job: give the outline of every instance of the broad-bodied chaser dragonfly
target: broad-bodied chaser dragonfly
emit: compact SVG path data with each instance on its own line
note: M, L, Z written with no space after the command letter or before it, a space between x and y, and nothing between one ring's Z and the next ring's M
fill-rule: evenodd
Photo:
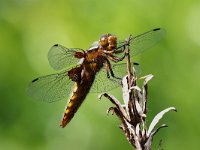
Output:
M48 102L52 102L60 100L64 98L71 93L70 97L65 110L62 121L60 126L64 128L71 120L86 97L89 92L96 92L96 93L108 91L113 89L117 87L121 84L121 78L126 74L126 69L125 64L119 64L117 63L112 65L110 61L118 62L124 59L125 53L126 41L118 41L116 36L111 34L106 34L101 36L99 41L86 51L79 48L67 48L59 44L55 44L48 52L48 59L50 64L52 68L56 70L60 70L68 67L72 65L77 65L73 68L67 69L59 73L43 76L35 79L29 84L28 89L28 93L33 97ZM130 37L130 41L129 45L131 57L142 52L151 47L158 42L164 37L165 30L161 28L157 28L136 36ZM119 54L123 54L120 57Z

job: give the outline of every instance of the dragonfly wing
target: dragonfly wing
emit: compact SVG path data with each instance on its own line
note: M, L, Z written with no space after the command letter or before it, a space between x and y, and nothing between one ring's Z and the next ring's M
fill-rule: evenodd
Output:
M113 78L110 74L110 78L107 77L106 69L104 68L101 69L97 74L94 82L91 88L90 92L95 93L99 93L109 91L115 88L116 88L121 85L121 81L123 77L127 74L126 63L122 63L124 64L116 64L112 65L112 69L114 73L117 78Z
M130 63L133 65L133 69L137 77L140 77L142 74L142 69L139 63L133 62L135 63Z
M115 78L110 75L110 78L107 77L106 69L104 68L101 69L97 74L94 82L91 88L90 92L95 93L100 93L109 91L122 85L121 81L124 76L127 75L127 65L126 63L122 63L120 64L114 64L112 65L112 69L116 78ZM131 62L132 67L133 66L137 76L140 76L142 71L140 65L137 63L135 63Z
M45 76L40 77L33 80L29 85L27 91L29 95L37 99L47 102L52 102L60 100L66 97L71 91L71 90L73 83L68 77L66 72L67 71L56 74L53 74Z
M63 46L59 44L55 44L55 45L51 47L48 53L48 57L49 63L53 69L58 70L59 70L71 65L76 65L79 61L80 60L76 58L75 59L74 54L79 51L83 52L83 50L78 48L72 48L70 49Z
M134 55L135 55L139 54L155 45L158 42L165 36L166 31L164 29L160 28L156 28L156 29L151 30L137 36L131 38L130 48L130 52L131 56Z

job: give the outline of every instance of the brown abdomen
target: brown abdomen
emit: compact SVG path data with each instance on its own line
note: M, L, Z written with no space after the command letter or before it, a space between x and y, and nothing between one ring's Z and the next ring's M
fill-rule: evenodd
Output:
M83 82L82 83L77 85L77 89L73 92L71 97L69 101L65 110L63 118L60 126L63 128L70 122L74 115L75 114L82 103L87 95L91 87L94 80L94 76L89 80L83 80Z

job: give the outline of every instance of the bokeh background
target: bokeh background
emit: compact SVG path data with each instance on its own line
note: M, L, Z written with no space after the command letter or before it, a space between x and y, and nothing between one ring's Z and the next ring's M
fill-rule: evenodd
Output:
M190 149L195 150L199 149L200 129L200 111L199 107L200 103L200 98L199 94L200 86L200 0L152 0L148 1L144 0L67 0L59 0L55 1L51 0L0 0L0 150L48 150L62 149L75 150L105 150L112 149L119 150L132 148L126 140L122 132L118 127L120 121L114 116L106 116L106 110L111 104L106 100L99 101L96 94L90 94L76 115L67 127L63 129L58 126L68 98L55 103L46 103L34 100L26 94L26 89L29 82L36 77L56 72L48 65L47 54L49 49L54 43L59 43L68 47L78 47L86 49L104 33L113 33L123 40L129 34L137 35L151 29L158 27L162 27L166 29L167 33L165 39L150 50L134 58L142 65L143 75L151 73L156 77L149 83L149 111L148 122L150 122L154 115L163 109L170 106L174 106L178 109L178 113L169 113L160 121L170 126L162 130L158 133L154 139L153 147L156 149L160 139L163 140L162 144L163 148L168 150L177 149L183 150ZM110 93L121 99L121 89L118 88L108 93Z

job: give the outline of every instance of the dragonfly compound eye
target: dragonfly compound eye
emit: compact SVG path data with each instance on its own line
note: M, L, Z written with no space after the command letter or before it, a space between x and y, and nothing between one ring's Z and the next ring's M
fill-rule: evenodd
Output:
M108 37L108 41L109 45L117 45L117 37L113 35L111 35Z
M99 44L103 47L107 47L108 45L108 35L106 34L104 35L102 35L100 39Z

